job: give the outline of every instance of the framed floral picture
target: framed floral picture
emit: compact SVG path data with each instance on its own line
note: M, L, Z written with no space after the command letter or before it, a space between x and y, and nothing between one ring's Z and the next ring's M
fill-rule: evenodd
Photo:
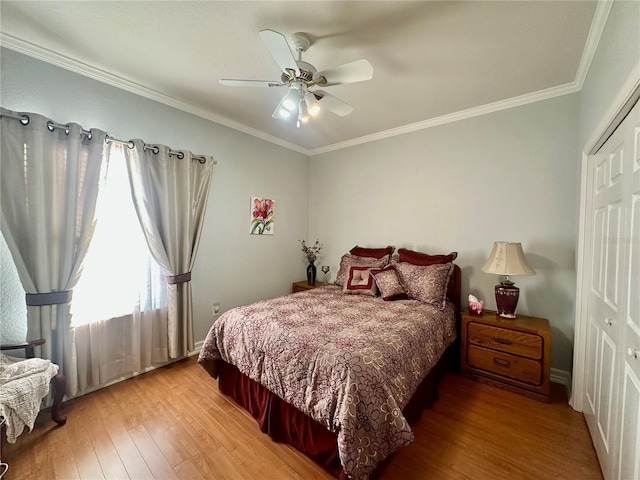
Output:
M271 199L255 197L251 197L251 209L250 234L255 235L274 235L274 220L275 202Z

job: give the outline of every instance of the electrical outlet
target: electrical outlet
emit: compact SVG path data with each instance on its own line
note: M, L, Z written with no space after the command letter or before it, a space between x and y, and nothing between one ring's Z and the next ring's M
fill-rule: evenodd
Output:
M213 313L214 315L218 315L220 312L220 302L216 302L214 303L213 304Z

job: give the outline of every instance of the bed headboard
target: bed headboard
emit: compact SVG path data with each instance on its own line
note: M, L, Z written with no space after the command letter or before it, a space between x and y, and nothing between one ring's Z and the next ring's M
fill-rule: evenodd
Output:
M447 290L447 298L453 302L456 305L458 314L460 314L462 310L462 297L461 276L461 270L459 266L453 263L454 269L450 278L449 284Z

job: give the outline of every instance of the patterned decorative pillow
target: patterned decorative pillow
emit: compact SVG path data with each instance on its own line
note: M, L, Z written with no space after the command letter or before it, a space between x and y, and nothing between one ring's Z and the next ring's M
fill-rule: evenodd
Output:
M374 278L377 286L380 291L383 300L388 301L407 299L408 297L397 276L394 266L390 265L380 270L377 269L370 271Z
M377 287L373 275L371 275L372 268L369 266L351 266L345 283L343 287L343 292L350 294L359 294L375 296L377 293Z
M398 253L400 262L407 262L416 265L422 265L422 266L438 264L444 264L452 262L457 258L457 252L452 252L446 255L439 254L437 255L432 255L403 248L399 248Z
M401 262L394 265L401 283L409 298L418 300L435 306L444 309L446 302L446 296L449 280L454 268L452 263L430 265L424 266Z
M380 259L369 257L361 257L349 254L346 254L342 256L339 270L336 276L335 284L342 286L345 284L351 265L367 266L371 268L382 268L386 266L388 262L388 258L384 257Z

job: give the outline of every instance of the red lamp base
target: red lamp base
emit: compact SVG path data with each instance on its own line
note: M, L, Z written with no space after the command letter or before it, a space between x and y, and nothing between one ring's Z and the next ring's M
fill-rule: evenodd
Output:
M501 282L501 284L495 286L495 295L498 313L498 315L504 318L513 319L517 318L515 312L519 297L519 288L514 285L510 280L505 280Z

